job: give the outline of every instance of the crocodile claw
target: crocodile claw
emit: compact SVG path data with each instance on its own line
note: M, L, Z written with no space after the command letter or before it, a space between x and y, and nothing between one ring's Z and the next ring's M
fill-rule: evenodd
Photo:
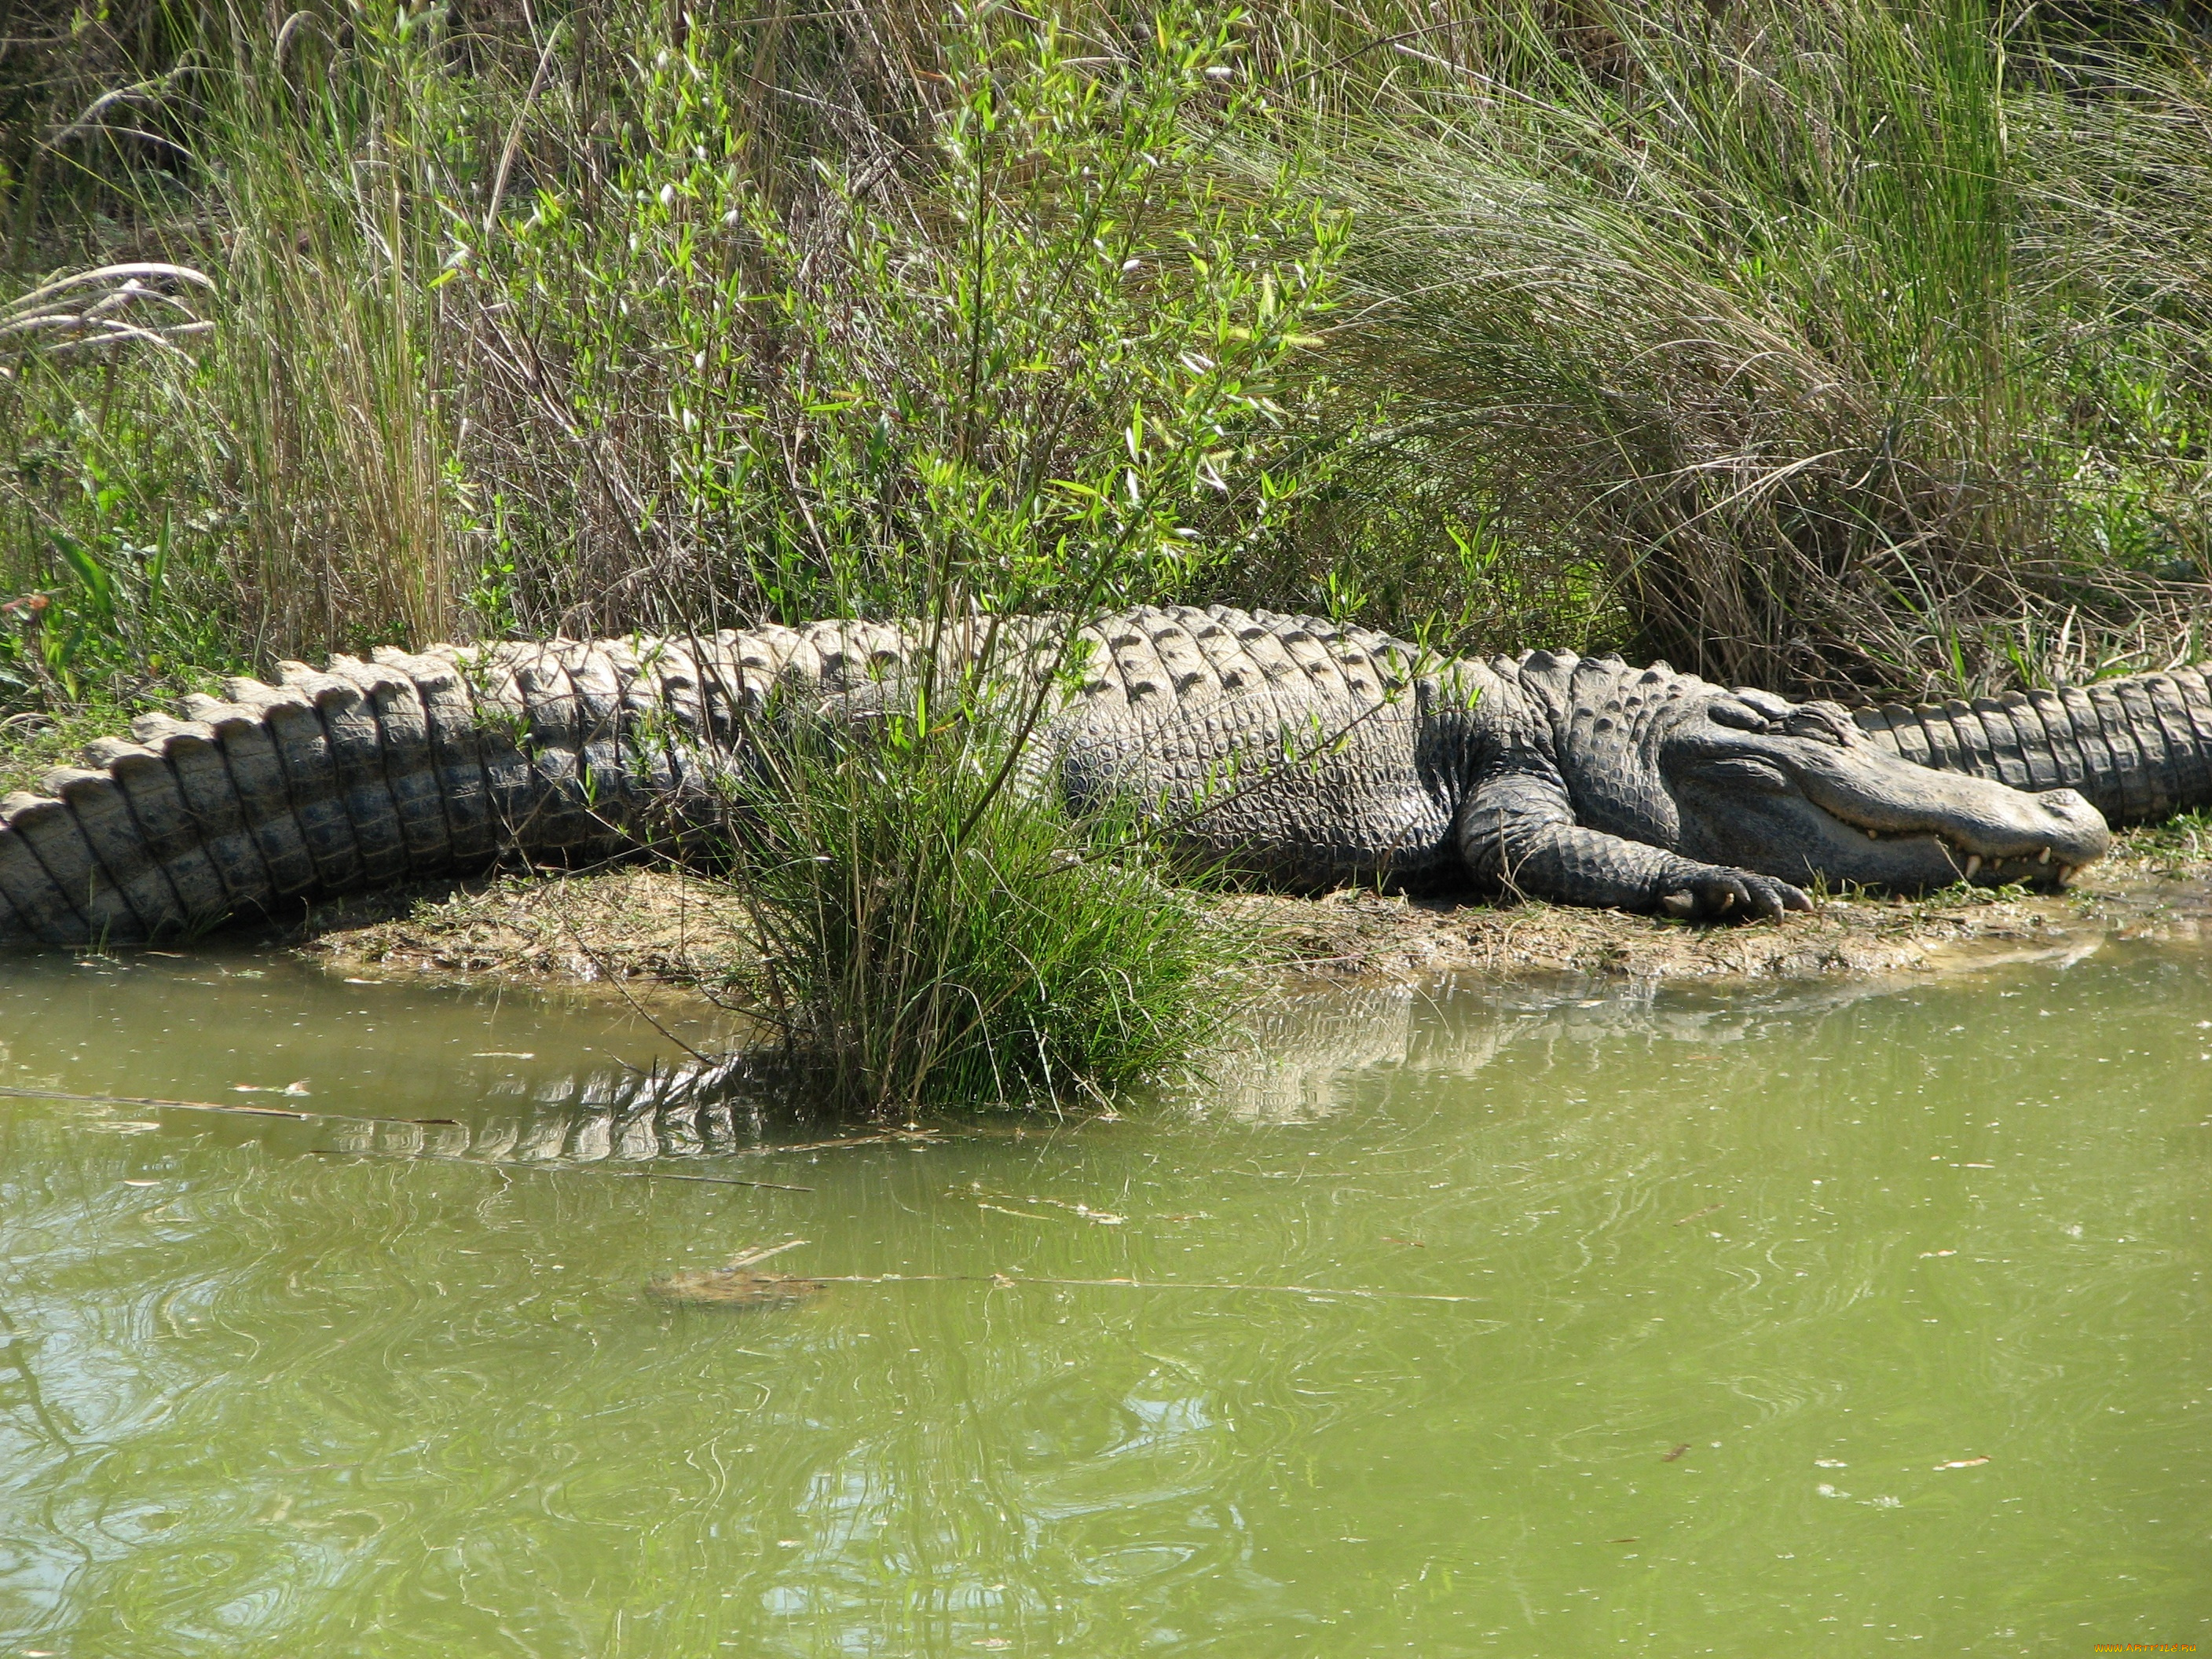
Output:
M1692 867L1680 887L1662 896L1658 902L1662 913L1679 919L1749 919L1778 921L1789 910L1811 910L1811 900L1802 890L1788 883L1747 871L1711 866Z

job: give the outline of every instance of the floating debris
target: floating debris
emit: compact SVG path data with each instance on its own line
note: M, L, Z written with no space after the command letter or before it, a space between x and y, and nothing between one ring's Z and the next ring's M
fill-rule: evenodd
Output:
M1948 1462L1934 1466L1939 1471L1972 1468L1988 1464L1992 1460L1985 1455Z
M794 1239L778 1245L761 1247L738 1253L720 1268L679 1270L649 1279L645 1287L647 1295L666 1304L721 1308L734 1310L793 1305L821 1293L826 1286L820 1281L787 1275L759 1273L750 1271L757 1263L806 1244L809 1240Z
M1672 1449L1662 1455L1661 1462L1669 1463L1677 1461L1686 1455L1691 1449L1690 1443L1681 1443L1675 1445Z
M1000 1272L972 1274L938 1273L827 1274L788 1280L749 1272L756 1263L807 1242L798 1240L740 1254L721 1268L681 1270L649 1282L647 1291L657 1297L672 1300L724 1301L741 1304L763 1299L750 1285L752 1279L771 1287L765 1294L772 1299L775 1285L803 1286L801 1297L833 1285L882 1285L922 1284L981 1284L1000 1289L1027 1287L1109 1288L1153 1291L1289 1294L1316 1300L1340 1297L1468 1304L1488 1300L1478 1296L1352 1287L1206 1281L1141 1280L1127 1277L1087 1278L1014 1276ZM1668 1460L1688 1449L1686 1443Z
M654 1300L671 1305L711 1307L738 1310L793 1306L821 1294L826 1288L821 1282L793 1276L755 1273L744 1268L683 1269L647 1280L645 1292Z
M0 1097L52 1100L78 1103L112 1106L130 1106L198 1112L350 1123L448 1125L455 1121L443 1118L407 1119L201 1101L82 1093L15 1085L0 1085Z
M428 1151L311 1147L310 1154L321 1157L421 1162L439 1162L503 1171L516 1170L538 1174L579 1174L605 1177L666 1181L797 1193L812 1193L814 1187L653 1169L609 1168L602 1164L547 1160L530 1162L440 1153ZM427 1124L439 1120L417 1120Z
M1042 1218L1026 1212L1006 1209L1001 1205L987 1201L992 1199L1004 1200L1007 1204L1022 1203L1032 1206L1048 1206L1064 1211L1098 1225L1121 1225L1127 1218L1113 1212L1093 1209L1083 1203L1042 1196L1012 1194L987 1188L980 1182L970 1182L963 1194L955 1188L953 1195L973 1195L979 1208L1003 1213L1020 1215L1031 1219Z

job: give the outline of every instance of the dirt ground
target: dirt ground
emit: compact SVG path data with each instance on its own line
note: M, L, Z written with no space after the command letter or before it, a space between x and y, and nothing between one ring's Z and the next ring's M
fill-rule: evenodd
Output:
M1271 946L1265 972L1280 976L1421 981L1455 973L1514 977L1565 974L1642 981L1760 979L1929 973L2011 957L2081 952L2111 937L2212 937L2212 828L2198 818L2130 835L2064 894L1955 889L1919 900L1833 896L1776 925L1705 926L1533 902L1455 902L1345 891L1318 899L1244 895L1217 901L1224 921L1254 927ZM582 875L504 874L319 908L292 937L294 948L340 975L714 993L726 988L746 953L744 907L714 883L666 868L630 866Z

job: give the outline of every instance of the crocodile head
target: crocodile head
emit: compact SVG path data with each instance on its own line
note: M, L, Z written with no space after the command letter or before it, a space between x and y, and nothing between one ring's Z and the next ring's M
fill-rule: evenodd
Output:
M1826 703L1793 704L1763 692L1738 690L1695 704L1663 737L1657 758L1680 817L1678 851L1800 883L1814 878L1901 891L1921 891L1960 882L2062 884L2073 870L2104 854L2110 835L2100 811L2070 788L2031 793L1970 775L1936 770L1899 758L1867 740L1842 708Z

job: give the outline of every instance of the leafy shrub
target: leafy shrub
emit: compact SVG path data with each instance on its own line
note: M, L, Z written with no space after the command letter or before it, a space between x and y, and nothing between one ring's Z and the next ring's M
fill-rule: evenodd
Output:
M604 624L726 608L792 620L842 613L1073 606L1177 591L1200 567L1230 564L1296 489L1279 398L1331 297L1342 226L1302 199L1291 165L1232 198L1207 170L1213 135L1242 118L1232 38L1224 24L1170 7L1128 56L1100 59L1053 24L1010 28L978 14L947 34L939 90L907 158L860 151L817 160L803 181L763 180L750 162L743 33L697 26L640 47L611 173L599 180L567 165L487 244L477 281L501 297L484 307L485 355L514 418L483 420L471 462L501 504L508 532L535 542L550 592L519 601L534 614L595 612ZM562 429L554 442L538 412L551 405Z

